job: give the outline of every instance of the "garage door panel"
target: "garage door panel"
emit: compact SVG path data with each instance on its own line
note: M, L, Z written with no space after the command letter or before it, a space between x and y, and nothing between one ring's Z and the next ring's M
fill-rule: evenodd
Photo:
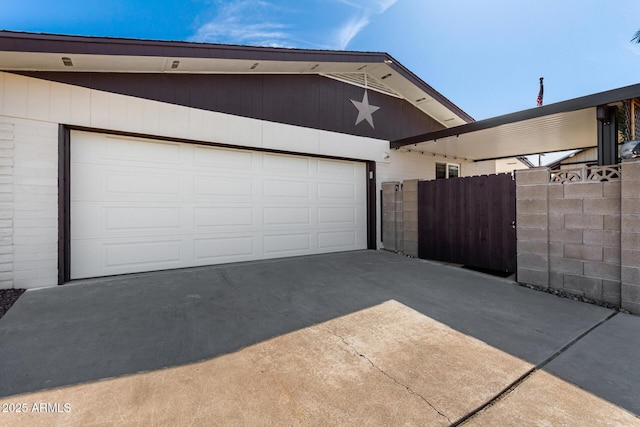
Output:
M280 226L285 225L303 225L308 226L311 222L311 209L306 207L269 207L263 209L263 225L269 226L272 225Z
M323 207L318 209L318 224L334 224L338 223L345 224L356 224L357 214L357 209L354 207L342 207L338 208L330 207Z
M308 181L277 180L271 179L265 179L263 186L263 196L266 198L280 197L278 198L301 198L308 199L310 194Z
M309 174L310 168L310 159L298 157L270 154L263 154L263 172L276 172L280 175L301 176L305 176Z
M226 196L235 198L248 197L252 197L253 193L253 186L252 179L246 178L241 178L233 177L225 178L213 176L195 176L195 191L194 195L197 197Z
M251 207L196 207L194 210L194 226L196 231L204 231L209 228L216 227L214 228L237 226L250 226L254 224L254 209Z
M74 201L82 201L97 200L100 194L103 193L104 185L101 179L95 177L96 173L101 174L101 172L96 171L97 167L89 164L81 164L75 163L73 167L73 180L71 180L70 186Z
M105 222L105 231L123 231L144 229L165 230L178 230L181 228L182 208L176 207L145 207L108 207L104 208Z
M130 236L132 231L140 236L181 235L189 226L185 222L189 219L185 215L185 209L181 207L153 206L145 206L138 203L138 206L99 206L94 203L80 202L74 202L71 207L72 212L71 231L72 236L81 236L85 239L98 239L103 238L126 237Z
M154 266L160 263L180 263L183 259L182 250L183 246L181 239L167 240L135 241L104 244L105 256L105 268L116 268L126 266L143 267Z
M252 153L249 151L222 149L218 148L198 146L194 148L194 165L209 168L214 165L218 169L252 170Z
M267 254L301 253L307 253L311 248L311 233L297 233L295 234L286 234L264 235L264 252Z
M320 248L331 249L337 249L351 247L356 245L357 239L357 232L350 230L341 231L321 232L318 233L318 245Z
M178 268L183 264L185 243L179 235L173 239L159 238L149 235L147 239L128 239L124 238L113 241L107 240L98 241L94 240L89 240L74 242L71 249L72 265L71 273L73 278L86 277L95 277L165 269L170 268ZM73 262L74 258L83 262Z
M205 261L208 263L214 263L231 259L237 260L239 256L250 260L256 254L254 241L256 237L249 235L242 236L202 238L194 239L194 251L195 259L199 261Z
M98 134L84 133L82 140L82 149L76 149L71 152L71 162L76 165L84 163L93 164L102 164L104 159L106 156L106 146L104 142L104 136Z
M72 130L71 146L71 278L80 278L240 261L367 248L365 164L332 160L139 139L119 138Z
M355 184L347 183L335 183L321 182L317 184L318 192L318 199L346 199L352 201L356 199L356 195L357 193Z
M116 160L119 162L128 162L141 163L144 165L151 163L159 163L165 165L178 165L180 162L180 144L167 142L155 142L137 139L125 138L121 138L113 136L107 136L105 146L104 156L103 160ZM137 141L133 145L131 141Z
M353 163L333 161L329 160L324 160L320 159L318 162L318 175L325 179L327 178L345 177L350 178L348 177L355 178L357 173L356 167Z
M118 195L124 195L135 194L136 196L141 194L146 195L154 195L175 196L180 194L180 175L174 174L166 174L152 173L141 171L138 173L128 173L124 174L118 171L107 171L105 175L106 181L106 186L105 191L108 193L115 193Z

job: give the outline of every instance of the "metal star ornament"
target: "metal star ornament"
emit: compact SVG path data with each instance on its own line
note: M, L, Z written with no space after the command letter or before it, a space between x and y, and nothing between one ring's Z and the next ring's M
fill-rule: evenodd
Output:
M365 120L369 123L371 127L375 129L373 121L372 114L377 111L380 107L369 104L368 95L367 91L365 90L362 102L350 100L357 109L358 111L358 115L355 124L356 125Z

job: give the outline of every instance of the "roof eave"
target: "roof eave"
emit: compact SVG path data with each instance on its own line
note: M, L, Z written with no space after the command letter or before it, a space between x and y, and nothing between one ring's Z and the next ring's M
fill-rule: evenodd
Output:
M518 122L554 114L585 109L622 101L628 99L640 97L640 84L637 84L611 90L534 108L507 114L450 128L392 141L391 148L395 148L444 138L492 128L507 124Z
M386 53L377 52L299 49L272 47L264 47L218 44L178 41L167 41L120 38L96 37L5 31L0 31L0 51L15 52L99 55L109 55L149 57L216 59L295 62L352 63L383 64L396 72L417 89L430 97L465 123L475 120L461 109ZM406 99L415 105L415 100Z

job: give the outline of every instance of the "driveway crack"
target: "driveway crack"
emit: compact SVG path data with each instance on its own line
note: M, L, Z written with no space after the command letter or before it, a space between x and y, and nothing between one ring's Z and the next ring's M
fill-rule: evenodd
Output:
M408 385L401 382L397 379L376 365L368 356L357 349L354 345L350 343L342 336L334 331L327 329L327 333L328 332L341 340L344 345L345 345L360 357L364 359L375 369L398 385L405 388L410 394L414 395L420 399L424 402L442 417L446 419L449 423L453 423L446 415L439 410L430 402L422 395L413 389Z
M608 316L589 328L585 331L558 350L545 360L536 366L533 367L520 377L488 401L452 424L452 427L463 425L482 412L491 407L499 401L503 400L516 390L520 385L529 379L532 375L541 370L548 364L554 360L594 330L602 325L618 314L618 312L613 312Z

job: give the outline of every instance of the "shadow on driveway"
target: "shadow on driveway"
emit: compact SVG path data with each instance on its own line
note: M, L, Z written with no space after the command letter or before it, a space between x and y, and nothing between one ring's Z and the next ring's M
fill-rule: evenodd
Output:
M360 251L216 266L80 281L63 286L26 292L0 322L0 397L190 363L233 352L253 344L393 300L397 301L433 319L534 365L539 365L582 334L613 314L611 310L566 299L516 286L503 279L381 251ZM615 387L598 384L597 372L590 375L586 390L640 415L640 385L629 391L632 399L620 398ZM617 375L640 384L637 364L630 374L625 359L614 365L614 372L604 372L606 376ZM584 388L572 362L553 364L555 376L568 377ZM601 349L598 357L615 357L616 352ZM640 324L635 316L626 316L634 329ZM633 352L634 341L622 336ZM603 363L594 357L589 363ZM588 371L589 366L583 365L581 372Z

